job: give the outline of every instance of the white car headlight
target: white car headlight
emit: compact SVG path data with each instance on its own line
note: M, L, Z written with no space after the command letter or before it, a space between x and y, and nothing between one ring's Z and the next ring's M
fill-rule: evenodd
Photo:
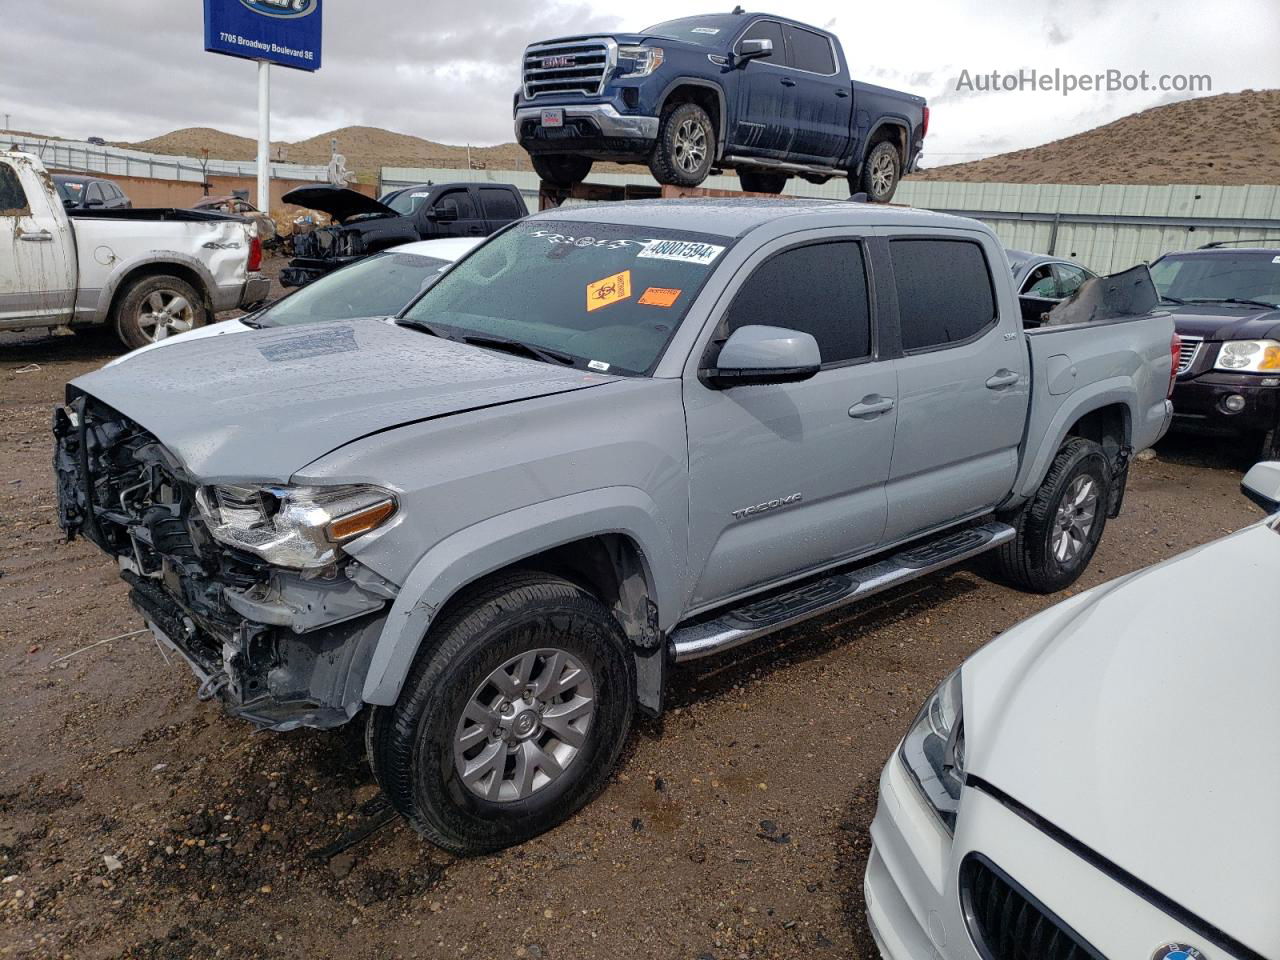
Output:
M636 46L619 46L618 51L618 78L637 78L649 76L661 65L664 59L664 50L659 47L640 45Z
M275 566L304 570L327 566L338 557L341 545L371 531L389 521L399 507L393 493L372 485L318 486L223 486L202 487L197 493L196 502L213 538L227 545L252 553Z
M947 678L927 700L904 739L900 749L901 759L927 801L950 831L954 831L956 814L964 780L965 748L961 683L961 671L957 670Z
M1221 346L1214 369L1241 372L1265 372L1280 371L1280 342L1272 340L1256 340L1252 341L1227 341Z

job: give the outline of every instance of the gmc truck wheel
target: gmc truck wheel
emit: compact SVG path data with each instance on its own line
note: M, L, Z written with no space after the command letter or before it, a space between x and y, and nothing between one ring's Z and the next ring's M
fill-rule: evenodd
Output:
M375 776L397 810L429 841L461 856L487 853L528 840L561 823L583 806L606 781L626 740L633 712L631 661L625 636L608 609L579 587L556 577L531 572L503 576L472 593L433 627L395 706L372 711L367 740Z
M901 160L895 145L886 141L876 145L865 159L858 188L861 192L865 192L871 202L888 203L896 191L901 173Z
M208 318L208 312L201 294L185 280L172 275L151 275L133 282L118 296L113 309L113 323L117 336L131 350L205 324Z
M743 191L773 194L780 194L784 189L789 178L787 174L783 174L750 170L739 170L738 175Z
M651 173L659 183L687 187L697 186L705 180L715 159L716 151L716 134L709 116L703 108L693 103L682 103L664 112L661 119L657 141L649 162Z
M593 163L592 159L574 155L531 155L532 168L542 180L556 187L564 189L572 188L585 180L590 173Z
M1013 584L1034 593L1051 593L1063 589L1075 582L1087 567L1101 538L1106 523L1112 478L1110 467L1101 447L1095 442L1079 438L1070 438L1063 444L1036 493L1012 521L1017 533L1014 539L1002 545L995 553L1000 575Z

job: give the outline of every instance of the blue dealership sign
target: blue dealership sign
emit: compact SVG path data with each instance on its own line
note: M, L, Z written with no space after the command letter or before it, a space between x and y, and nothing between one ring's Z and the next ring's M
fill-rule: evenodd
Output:
M204 0L205 47L207 51L256 60L262 60L288 67L310 71L320 69L322 28L321 0Z

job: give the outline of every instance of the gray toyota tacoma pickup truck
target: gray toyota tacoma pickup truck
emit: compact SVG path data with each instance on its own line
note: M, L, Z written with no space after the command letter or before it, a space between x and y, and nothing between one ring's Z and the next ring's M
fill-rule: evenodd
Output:
M636 711L660 712L668 670L990 550L1003 577L1033 591L1057 591L1079 577L1122 498L1129 455L1159 439L1170 421L1169 389L1177 348L1170 316L1157 313L1024 329L1004 250L982 223L926 212L845 202L736 199L622 203L546 213L512 224L456 264L393 324L363 320L191 341L77 378L53 418L61 525L112 554L146 623L195 668L202 697L218 697L233 714L274 730L365 721L373 773L393 803L429 840L458 853L491 851L546 831L584 804L610 774Z

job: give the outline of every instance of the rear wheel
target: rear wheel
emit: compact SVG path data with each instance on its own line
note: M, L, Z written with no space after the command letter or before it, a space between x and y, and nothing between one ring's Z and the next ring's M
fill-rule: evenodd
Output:
M568 189L579 184L589 175L593 165L592 159L575 155L531 155L531 161L534 170L542 180L556 187Z
M892 142L884 141L872 148L864 163L860 179L856 185L861 192L865 192L871 202L889 203L896 190L901 174L901 160L896 147ZM855 185L851 176L851 187Z
M1112 481L1110 468L1102 449L1097 443L1080 438L1070 438L1063 444L1040 487L1012 522L1017 532L1015 538L998 548L995 559L1001 575L1015 585L1034 592L1050 593L1063 589L1075 582L1088 566L1104 531Z
M660 122L657 142L649 162L651 173L659 183L689 187L700 185L709 173L716 154L716 136L710 117L704 109L696 104L686 102L664 111Z
M129 348L137 348L204 325L208 319L208 311L202 298L195 288L185 280L171 275L152 275L133 282L117 299L114 309L114 328L120 340Z
M461 855L486 853L528 840L566 820L592 797L611 772L629 730L633 708L628 649L620 627L602 604L578 587L557 577L523 572L495 580L462 603L436 627L394 707L377 709L369 720L368 743L375 776L395 807L431 842Z
M773 194L780 194L784 189L789 178L786 174L756 171L743 169L738 171L738 175L743 191Z

